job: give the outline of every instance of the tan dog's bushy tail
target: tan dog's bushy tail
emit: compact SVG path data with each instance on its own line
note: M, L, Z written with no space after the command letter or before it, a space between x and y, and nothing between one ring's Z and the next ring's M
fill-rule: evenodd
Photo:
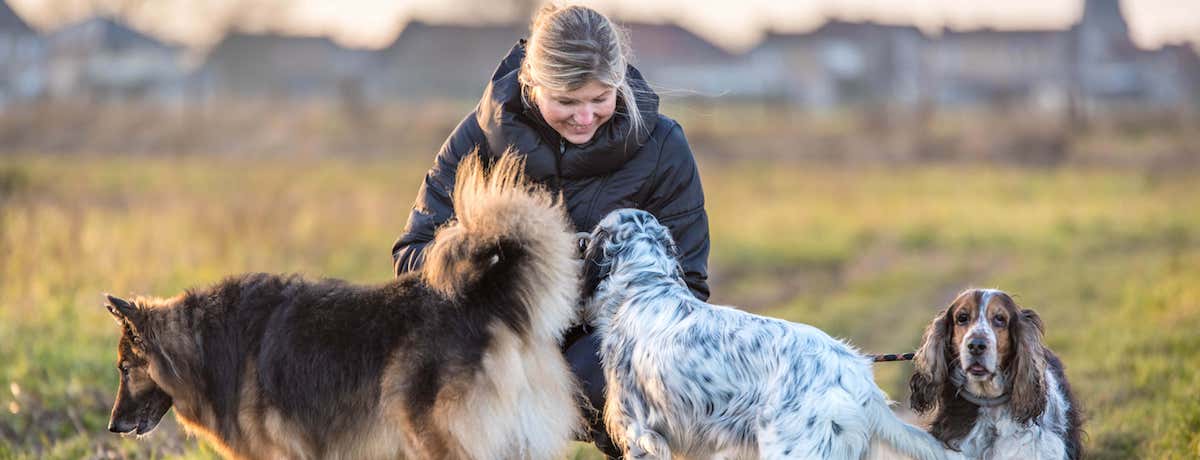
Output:
M455 297L486 284L489 277L509 283L505 288L517 292L526 308L547 313L544 301L554 304L571 303L570 311L551 314L546 325L537 325L542 316L533 312L534 330L557 329L562 314L574 315L574 305L578 295L578 263L575 259L574 231L558 198L547 190L528 181L523 172L525 163L520 156L507 152L490 161L476 153L464 157L458 166L453 194L454 220L438 230L431 245L427 248L423 275L429 285L448 296ZM506 276L491 276L505 271Z
M507 445L506 455L524 458L562 458L576 428L582 425L575 381L558 346L567 330L578 318L580 262L576 257L574 231L559 198L524 178L522 158L507 152L496 159L480 158L476 153L464 158L458 167L453 195L455 218L439 229L427 250L422 275L429 286L454 299L458 308L473 309L471 317L493 317L502 321L493 323L493 341L481 359L496 368L485 374L490 381L480 390L464 396L460 407L473 409L448 418L448 431L460 442L466 458L492 458L498 453L492 446ZM486 421L474 417L482 407L494 414L510 414L515 417Z

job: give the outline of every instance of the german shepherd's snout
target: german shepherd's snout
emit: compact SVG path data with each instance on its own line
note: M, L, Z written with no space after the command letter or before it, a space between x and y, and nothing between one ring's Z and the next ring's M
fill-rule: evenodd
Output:
M112 410L108 427L110 432L124 434L134 432L139 435L147 433L154 429L172 405L172 400L158 385L150 375L151 359L144 341L139 332L145 328L145 317L135 303L106 294L108 310L123 328L123 332L118 349L118 367L120 378L117 397Z

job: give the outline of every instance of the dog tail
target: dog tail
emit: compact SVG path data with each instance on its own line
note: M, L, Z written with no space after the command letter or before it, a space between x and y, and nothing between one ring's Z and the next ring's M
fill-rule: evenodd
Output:
M943 460L947 458L947 450L943 444L927 432L902 421L887 405L884 401L868 404L871 417L874 421L874 438L885 443L895 450L911 458L925 460ZM879 458L879 454L871 457Z
M525 179L523 158L506 151L495 159L484 159L477 152L466 156L458 164L453 194L454 220L438 230L431 245L426 248L423 276L429 285L450 297L460 297L476 289L491 287L518 297L513 300L519 310L511 312L518 318L534 314L530 310L541 312L554 311L548 322L559 323L562 314L573 313L578 295L578 265L572 227L559 197ZM556 311L566 307L567 313Z

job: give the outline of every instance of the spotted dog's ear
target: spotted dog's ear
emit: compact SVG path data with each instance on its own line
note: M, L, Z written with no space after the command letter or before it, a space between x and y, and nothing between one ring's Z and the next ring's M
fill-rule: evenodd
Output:
M655 220L652 226L648 227L650 231L658 243L668 250L669 255L677 260L679 259L679 254L678 249L669 228Z
M611 235L603 229L597 229L591 236L589 242L584 250L581 299L589 299L595 295L600 283L609 275L612 263L611 258L605 249L611 240Z
M910 407L918 413L925 413L936 407L938 398L942 391L948 376L948 365L951 360L948 341L952 335L950 329L952 322L950 318L955 304L951 304L926 327L920 347L914 357L914 372L910 378L909 384L911 392Z
M680 253L669 228L661 224L656 219L652 225L648 227L657 242L666 250L667 254L672 260L675 266L675 275L680 282L686 287L686 273L682 266Z
M1008 378L1012 385L1010 405L1012 414L1015 420L1024 423L1041 415L1046 407L1046 348L1043 342L1044 327L1039 315L1032 309L1022 309L1017 320L1010 322L1010 334L1014 339L1015 347L1007 369Z

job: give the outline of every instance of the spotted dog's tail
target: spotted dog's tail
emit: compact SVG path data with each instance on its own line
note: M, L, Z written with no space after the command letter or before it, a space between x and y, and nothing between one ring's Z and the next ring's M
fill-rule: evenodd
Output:
M876 404L869 404L868 410L873 423L873 438L883 442L898 452L911 458L923 460L942 460L953 457L953 452L946 449L944 445L930 434L899 419L886 404L881 402ZM879 455L872 455L874 459Z

